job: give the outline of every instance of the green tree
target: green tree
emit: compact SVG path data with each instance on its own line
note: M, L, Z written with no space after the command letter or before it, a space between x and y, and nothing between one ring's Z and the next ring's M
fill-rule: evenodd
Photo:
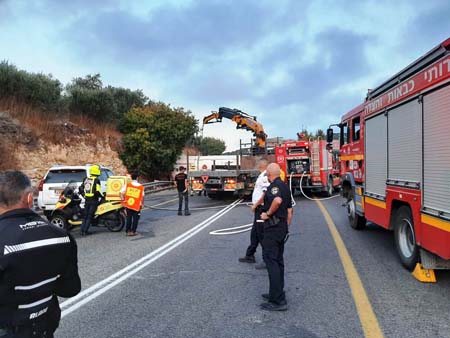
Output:
M24 102L45 110L54 110L58 105L61 97L62 85L60 81L54 78L51 74L47 75L40 73L30 73L19 69L6 61L2 61L0 64L0 98L14 98L19 101Z
M224 141L220 139L212 137L203 137L199 136L194 138L193 145L199 150L202 155L220 155L225 151L226 147L226 145Z
M318 129L316 132L315 136L316 138L320 137L322 139L326 139L326 136L323 130L322 129Z
M143 107L147 103L148 99L144 94L142 90L137 90L133 91L126 88L108 86L103 90L111 94L114 100L116 107L117 111L117 115L121 117L121 118L134 107Z
M86 89L95 90L99 90L103 88L103 83L101 79L101 75L97 73L97 74L93 75L87 74L84 78L80 77L74 78L71 83L67 86L68 88L69 89L74 86Z
M138 170L141 175L151 179L156 179L168 174L172 171L173 167L187 142L198 130L198 122L189 111L186 111L182 108L173 108L166 104L160 102L156 103L151 102L150 104L144 107L137 107L133 108L125 115L120 128L124 134L123 141L123 150L120 155L122 160L129 170Z
M113 95L109 92L102 90L90 89L78 86L71 86L68 92L68 108L71 113L78 113L100 120L116 122L120 117L117 111L117 107Z
M80 113L94 118L98 120L105 120L118 123L129 110L133 107L142 107L147 103L148 99L141 90L133 91L125 88L108 86L104 88L100 74L96 74L83 77L74 78L71 83L66 86L66 91L65 104L71 113Z

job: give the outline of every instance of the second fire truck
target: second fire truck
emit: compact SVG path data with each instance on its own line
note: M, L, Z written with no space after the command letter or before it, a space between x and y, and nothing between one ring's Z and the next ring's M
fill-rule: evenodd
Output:
M337 168L338 162L332 151L327 150L327 142L323 140L304 140L301 135L298 141L287 141L275 147L275 151L276 161L280 166L286 177L287 182L292 178L291 188L297 190L301 186L303 191L307 191L324 192L327 196L331 196L334 190L340 186L339 170Z

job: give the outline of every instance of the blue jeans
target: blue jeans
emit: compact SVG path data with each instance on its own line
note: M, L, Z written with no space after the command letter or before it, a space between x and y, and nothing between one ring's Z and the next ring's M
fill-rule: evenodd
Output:
M178 192L179 201L179 205L178 212L182 212L183 200L184 198L185 209L185 213L189 212L188 199L188 193L187 191L185 192Z

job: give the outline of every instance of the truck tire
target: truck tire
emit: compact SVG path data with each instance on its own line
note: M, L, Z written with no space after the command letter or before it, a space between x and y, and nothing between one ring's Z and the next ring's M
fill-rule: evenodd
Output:
M409 270L413 270L419 260L419 248L416 242L414 227L414 224L410 207L405 206L401 206L397 211L395 215L394 224L394 230L395 246L401 262L403 266Z
M350 225L353 229L358 230L362 230L364 229L366 225L366 221L365 217L358 215L356 211L356 202L355 202L353 189L348 192L347 205L347 212Z

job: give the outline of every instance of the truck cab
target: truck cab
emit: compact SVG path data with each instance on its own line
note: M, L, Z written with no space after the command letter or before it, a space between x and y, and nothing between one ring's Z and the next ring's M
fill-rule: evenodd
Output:
M340 183L339 178L339 173L332 152L327 149L327 143L323 140L311 140L287 141L282 144L275 147L276 161L280 166L286 177L286 182L290 182L292 190L298 189L304 191L312 191L325 192L328 196L332 195L334 189L338 188Z

